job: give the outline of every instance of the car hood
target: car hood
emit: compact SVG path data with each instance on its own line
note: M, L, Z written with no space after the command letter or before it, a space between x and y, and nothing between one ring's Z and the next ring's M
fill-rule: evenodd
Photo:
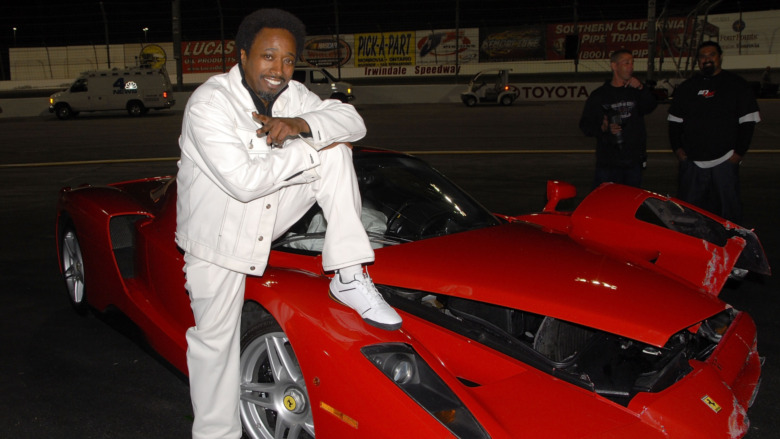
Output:
M657 346L663 346L674 333L691 326L723 310L727 305L714 296L692 288L652 270L599 252L580 244L565 235L550 233L527 223L510 223L386 248L376 250L376 263L369 269L376 283L461 297L545 315L609 332Z

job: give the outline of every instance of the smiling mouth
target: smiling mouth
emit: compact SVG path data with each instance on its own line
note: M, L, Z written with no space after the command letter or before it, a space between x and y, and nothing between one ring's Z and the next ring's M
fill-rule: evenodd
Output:
M276 77L263 77L263 80L272 88L276 88L280 86L284 83L283 79Z

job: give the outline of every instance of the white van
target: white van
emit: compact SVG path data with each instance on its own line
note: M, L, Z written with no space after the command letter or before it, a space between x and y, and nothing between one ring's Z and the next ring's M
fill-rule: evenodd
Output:
M56 114L58 118L64 120L83 112L114 110L125 110L132 116L139 116L146 113L151 109L164 109L171 108L175 103L169 77L164 69L155 69L140 67L83 72L69 88L50 96L50 104L49 111Z
M352 92L352 84L338 80L323 68L313 67L296 67L293 73L293 79L303 84L322 99L337 99L345 103L352 101L355 97Z

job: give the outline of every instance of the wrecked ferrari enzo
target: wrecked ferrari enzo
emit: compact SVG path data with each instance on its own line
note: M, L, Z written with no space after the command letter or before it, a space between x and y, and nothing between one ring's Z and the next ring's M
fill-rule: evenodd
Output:
M353 311L328 298L328 274L322 271L320 250L327 223L316 206L275 243L265 275L248 278L242 319L241 418L248 438L436 438L447 437L474 438L730 438L743 436L749 427L747 412L760 386L761 361L756 348L756 328L750 316L727 305L717 297L727 279L751 272L771 274L763 250L754 233L672 198L616 184L606 184L589 194L572 213L557 210L558 201L575 196L573 186L558 182L548 183L548 203L540 213L512 217L492 214L423 161L404 154L355 147L354 160L363 199L363 221L376 252L376 262L368 269L384 297L404 316L403 329L390 332L367 326ZM183 258L174 241L176 192L174 178L160 177L105 185L62 189L58 205L57 232L61 268L72 303L78 309L119 309L134 321L161 355L186 374L184 331L193 323L182 272Z

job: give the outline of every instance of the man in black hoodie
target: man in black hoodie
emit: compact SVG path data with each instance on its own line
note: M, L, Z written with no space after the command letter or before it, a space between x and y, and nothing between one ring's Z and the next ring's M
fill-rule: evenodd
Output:
M610 64L613 76L588 97L579 124L584 134L596 138L596 165L594 181L594 188L606 181L639 187L641 185L642 171L646 162L646 132L644 117L656 108L657 103L649 88L644 86L633 74L633 57L630 51L623 49L611 53Z
M742 221L742 208L739 193L738 170L743 157L749 148L756 123L761 120L758 105L747 81L735 74L721 69L722 50L717 42L708 41L701 44L697 50L700 72L684 82L676 89L668 117L670 145L679 160L679 198L736 223Z

